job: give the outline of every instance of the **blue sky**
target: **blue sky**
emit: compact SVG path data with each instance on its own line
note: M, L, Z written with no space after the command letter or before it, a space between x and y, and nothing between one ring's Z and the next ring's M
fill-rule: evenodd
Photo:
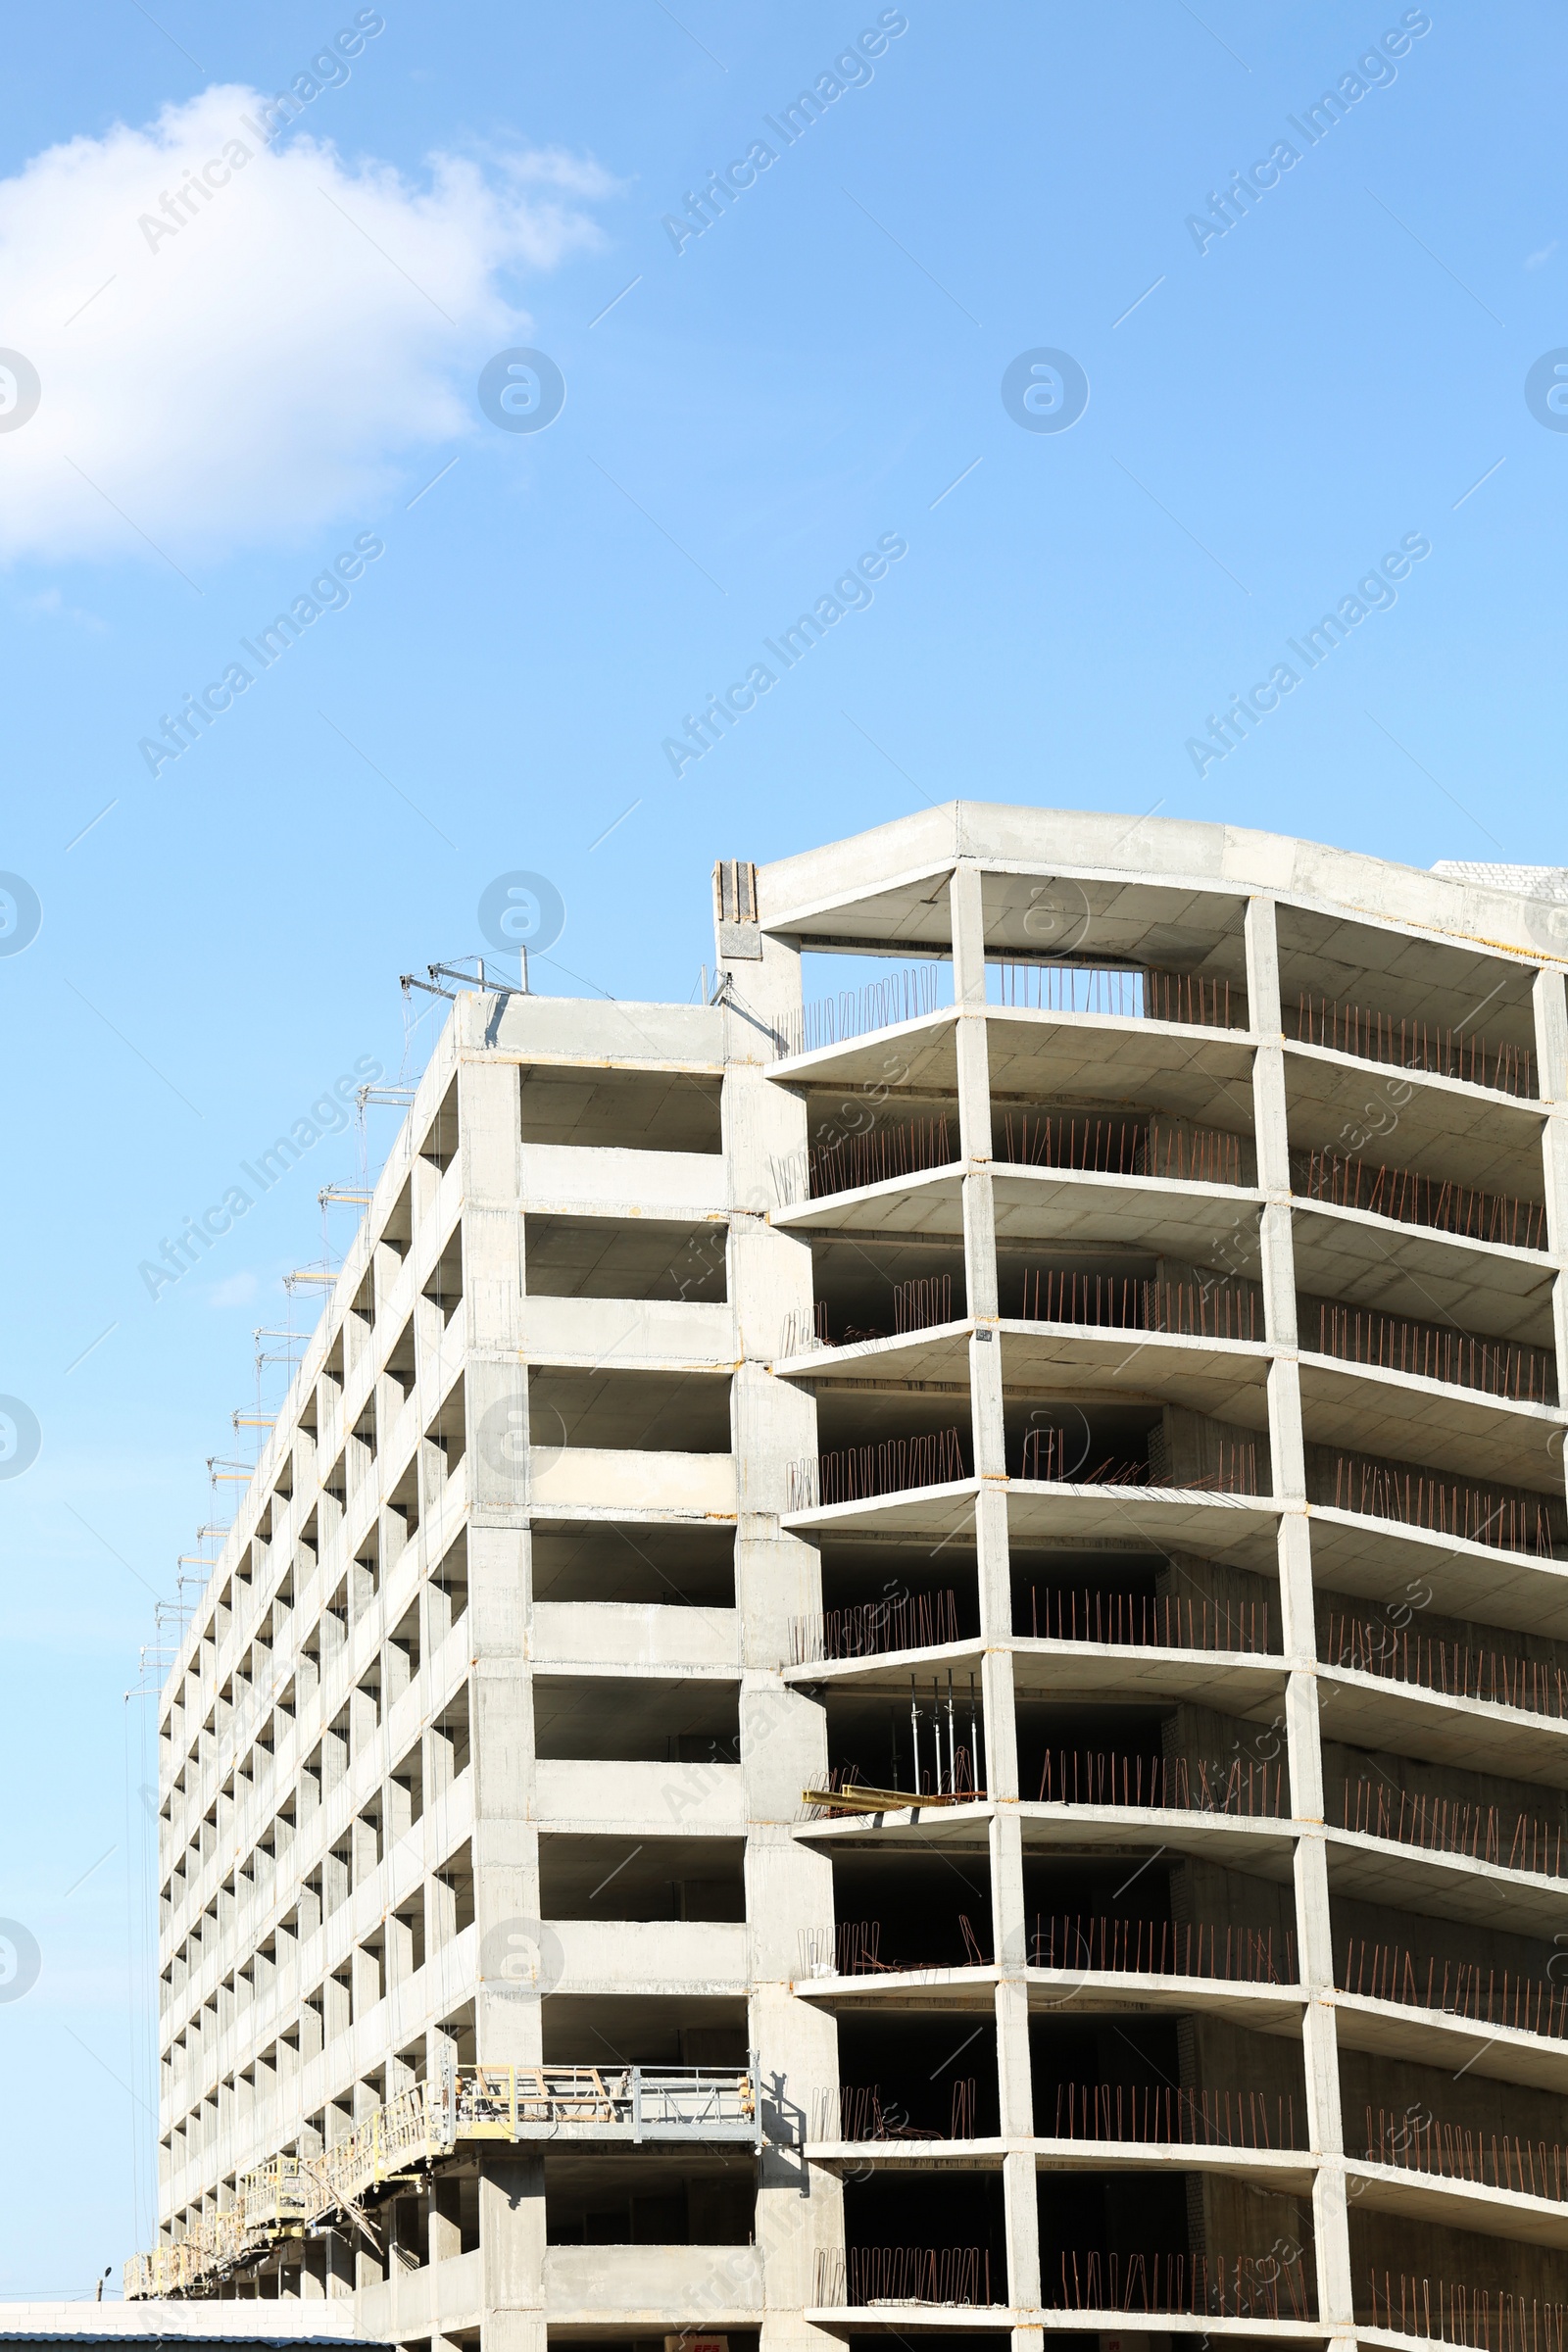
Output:
M42 925L0 968L10 1073L0 1388L38 1418L38 1458L0 1485L7 1777L0 1908L38 1940L37 1983L0 2007L0 2063L29 2131L6 2135L0 2294L86 2290L150 2226L147 2030L128 1972L148 1857L148 1699L123 1699L197 1525L229 1514L203 1464L238 1452L228 1414L254 1399L252 1328L286 1320L282 1273L323 1252L317 1190L359 1172L361 1138L338 1122L200 1266L152 1299L137 1268L342 1076L421 1066L431 1020L406 1034L399 972L481 948L478 900L499 873L538 871L562 894L566 925L535 982L553 992L688 998L710 952L709 867L718 855L769 858L956 796L1231 819L1428 864L1446 856L1563 863L1564 433L1526 376L1568 338L1559 101L1568 27L1546 7L1282 5L1139 0L1093 10L608 0L589 10L278 3L263 13L90 0L11 24L0 180L0 659L5 671L3 868L36 893ZM907 549L699 760L663 748L880 541ZM517 349L547 355L565 399L544 429L503 428L477 396L486 363ZM1219 758L1210 717L1293 662L1300 679ZM1366 613L1314 668L1287 649L1348 597ZM1356 584L1416 536L1431 547L1375 607ZM727 204L692 234L686 199L735 163ZM208 715L172 758L165 723L211 684ZM246 652L280 612L295 618L266 662ZM395 1113L371 1107L364 1149L373 1169ZM1321 93L1341 93L1341 119L1309 135ZM293 122L257 111L299 86Z

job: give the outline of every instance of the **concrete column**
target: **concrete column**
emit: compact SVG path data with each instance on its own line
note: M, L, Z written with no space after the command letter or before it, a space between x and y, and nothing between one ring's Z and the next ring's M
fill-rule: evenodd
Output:
M1015 1806L1008 1805L994 1816L991 1833L994 1948L1000 1974L995 1996L1000 2131L1004 2139L1012 2142L1004 2156L1003 2181L1008 2298L1015 2308L1036 2309L1042 2300L1037 2179L1032 2146L1034 2128L1027 1978L1028 1939L1023 1902L1020 1829ZM1036 2329L1014 2330L1014 2352L1027 2352L1039 2342Z
M349 1747L352 1757L356 1759L373 1743L378 1727L377 1718L378 1712L376 1699L368 1690L355 1689L349 1695Z
M425 1943L427 1959L450 1941L457 1933L456 1890L440 1876L432 1875L424 1881Z
M350 1826L352 1881L356 1887L362 1885L377 1867L378 1862L376 1827L372 1821L360 1816Z
M974 1325L969 1348L972 1447L975 1475L983 1482L975 1516L981 1631L989 1651L993 1642L1007 1643L1012 1633L1007 1540L1002 1339L997 1327L998 1294L991 1166L991 1117L986 1032L983 912L980 869L960 864L950 888L957 1029L960 1142L963 1152L965 1277L969 1313ZM989 1653L985 1668L987 1758L1011 1753L1010 1664L1004 1695ZM1008 1720L1004 1727L996 1719L1004 1701ZM994 1793L999 1782L992 1766L987 1783Z
M322 1986L323 2024L323 2041L327 2049L349 2033L352 2021L350 1984L346 1978L335 1975L324 1980Z
M427 2258L430 2265L455 2258L461 2253L461 2228L459 2214L459 2190L457 2181L443 2180L438 2176L432 2179L427 2197Z
M455 1743L449 1730L438 1725L427 1728L423 1738L422 1776L427 1812L432 1810L446 1794L455 1776Z
M438 2023L427 2029L425 2036L425 2077L432 2083L438 2082L448 2069L455 2070L458 2063L458 2044Z
M1038 2308L1041 2297L1037 2188L1032 2147L1033 2124L1026 1970L1027 1959L1016 1764L1002 1347L992 1167L992 1126L986 1010L983 878L980 867L960 861L950 885L960 1148L963 1157L963 1211L967 1305L973 1325L969 1353L973 1460L981 1488L976 1509L977 1569L983 1658L985 1784L995 1806L990 1844L994 1949L1001 1974L996 1995L1000 2109L1004 2136L1026 2141L1004 2157L1004 2193L1009 2298L1016 2307ZM1040 2331L1026 2327L1015 2331L1015 2352L1033 2352Z
M543 2296L546 2233L543 2157L516 2159L486 2155L481 2158L479 2180L479 2227L483 2320L483 2352L546 2352L547 2332Z
M416 1361L420 1364L435 1366L446 1343L446 1321L440 1304L422 1294L414 1302Z
M324 2237L325 2269L324 2285L327 2299L335 2299L352 2295L354 2287L354 2264L352 2250L342 2235L333 2230Z
M540 1999L502 1973L507 1962L515 1967L514 1930L539 1916L537 1829L531 1819L534 1782L532 1682L524 1658L527 1536L523 1528L472 1522L468 1534L468 1563L475 1662L470 1680L472 1775L474 1787L473 1867L480 1980L474 1992L479 2062L538 2064L541 2054Z
M330 1919L347 1899L350 1891L350 1876L347 1859L330 1850L322 1856L321 1869L322 1889L321 1904L323 1918Z
M464 1321L469 1350L509 1349L518 1345L524 1238L517 1206L521 1193L521 1124L517 1066L508 1061L465 1057L460 1070L461 1152L464 1188Z
M749 2034L761 2078L765 2141L757 2179L756 2240L766 2286L762 2343L771 2352L822 2340L793 2315L811 2302L816 2254L843 2245L843 2191L835 2176L807 2173L797 2147L838 2076L836 2024L792 1989L808 1943L830 1949L834 1920L831 1862L792 1838L803 1788L815 1785L827 1762L824 1712L814 1701L783 1685L779 1669L790 1656L791 1619L821 1609L819 1559L815 1547L781 1529L790 1464L817 1451L816 1411L811 1393L774 1379L769 1366L812 1328L812 1273L809 1247L770 1222L770 1211L806 1190L806 1104L767 1079L775 1024L789 1035L801 1006L801 956L764 936L760 958L735 962L731 976L742 1007L724 1014L724 1135L729 1221L728 1279L736 1368L731 1389L732 1440L740 1480L734 1560L742 1664L741 1759L747 1824L746 1909L752 1946ZM722 2299L721 2275L707 2291Z
M359 1946L352 1955L353 2011L357 2020L367 2017L380 1999L381 1965L376 1952Z
M1264 1197L1261 1224L1261 1270L1267 1336L1276 1352L1269 1379L1269 1431L1274 1494L1285 1501L1277 1540L1282 1641L1289 1671L1284 1723L1267 1740L1276 1752L1282 1729L1298 1833L1294 1869L1299 1976L1308 1995L1303 2017L1303 2058L1309 2141L1319 2161L1313 2196L1320 2319L1330 2328L1349 2328L1353 2315L1335 2016L1333 1955L1325 1840L1312 1578L1300 1403L1289 1156L1289 1135L1275 902L1264 896L1249 902L1246 930L1250 1014L1258 1043L1254 1054L1253 1096L1258 1186Z
M389 1715L396 1703L411 1686L412 1678L408 1651L400 1642L388 1641L383 1645L381 1653L382 1695L384 1711Z
M991 1165L991 1113L986 1027L983 907L979 868L959 864L950 887L957 1039L960 1143L964 1157L965 1279L970 1318L976 1323L969 1348L972 1443L976 1477L998 1483L989 1494L983 1487L976 1526L982 1634L988 1642L1008 1640L1012 1632L1008 1579L1002 1345L997 1326L998 1293Z
M432 1656L450 1633L454 1622L451 1592L435 1581L427 1581L422 1588L423 1616L422 1621L423 1656Z
M950 911L953 945L959 1141L964 1169L964 1215L969 1313L973 1317L994 1318L997 1313L993 1207L991 1194L992 1126L986 1020L984 923L980 869L960 863L950 886Z
M414 1972L414 1936L412 1924L403 1916L389 1912L384 1923L387 1980L389 1988L403 1984Z
M1260 1213L1259 1226L1260 1252L1259 1279L1263 1297L1265 1336L1277 1346L1294 1348L1298 1344L1298 1311L1292 1241L1292 1212L1287 1200L1278 1197L1265 1200ZM1277 1049L1258 1049L1258 1064L1263 1064L1267 1055L1283 1063ZM1269 1146L1269 1158L1284 1157L1283 1149L1275 1140ZM1277 1077L1279 1098L1284 1099L1283 1067L1269 1076ZM1281 1192L1288 1192L1288 1173L1281 1177ZM1266 1089L1271 1098L1276 1092L1273 1082Z
M446 1455L441 1446L427 1436L422 1436L416 1450L421 1513L427 1518L438 1509L447 1475Z

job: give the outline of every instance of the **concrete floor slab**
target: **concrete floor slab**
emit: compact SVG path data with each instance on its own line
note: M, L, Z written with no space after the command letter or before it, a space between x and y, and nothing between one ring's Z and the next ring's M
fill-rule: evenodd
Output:
M1313 1581L1318 1588L1416 1610L1431 1606L1447 1615L1568 1640L1568 1563L1440 1535L1415 1526L1314 1505L1308 1513Z
M1270 1720L1279 1707L1289 1675L1283 1660L1261 1653L1153 1649L1125 1644L1019 1639L984 1645L977 1640L920 1649L810 1663L785 1670L787 1681L877 1699L906 1700L910 1675L943 1677L951 1666L962 1690L964 1677L977 1670L988 1648L1004 1648L1010 1656L1016 1695L1068 1702L1115 1697L1133 1703L1187 1701L1251 1719Z
M1266 1431L1269 1351L1260 1346L1147 1330L1005 1320L995 1326L1002 1346L1004 1396L1054 1396L1121 1402L1170 1402L1255 1430ZM808 1383L816 1393L832 1384L870 1380L967 1383L972 1322L961 1320L898 1337L808 1351L783 1359L773 1366L778 1376Z
M1389 1314L1424 1322L1450 1322L1461 1331L1515 1340L1545 1348L1553 1346L1552 1294L1556 1267L1545 1253L1496 1247L1356 1210L1298 1198L1293 1200L1294 1250L1298 1283L1302 1292L1363 1304Z
M1438 2069L1454 2078L1468 2074L1568 2096L1568 2037L1536 2034L1457 2016L1339 1990L1333 1997L1340 2045Z
M1568 1881L1505 1869L1458 1854L1373 1838L1329 1826L1326 1836L1330 1890L1356 1899L1496 1928L1524 1936L1551 1936L1568 1913Z
M1324 1737L1361 1746L1374 1747L1552 1788L1568 1788L1568 1721L1429 1690L1421 1686L1321 1665L1318 1670L1319 1709Z
M1540 1141L1544 1113L1539 1103L1460 1081L1366 1060L1286 1039L1285 1076L1291 1143L1298 1149L1327 1149L1435 1174L1471 1187L1540 1199Z
M1568 1416L1555 1408L1511 1401L1475 1390L1312 1353L1302 1348L1299 1378L1303 1434L1308 1442L1400 1462L1423 1464L1443 1473L1446 1481L1525 1487L1562 1501L1563 1436Z
M1142 1552L1176 1551L1271 1572L1275 1567L1279 1505L1270 1498L1236 1497L1191 1490L1086 1487L1013 1480L1005 1482L1009 1530L1016 1543L1033 1547ZM866 1500L785 1514L782 1525L802 1533L860 1532L928 1537L937 1543L971 1525L980 1482L968 1480L938 1487L902 1492Z
M1568 2206L1509 2190L1402 2168L1376 2165L1351 2159L1345 2166L1348 2192L1358 2207L1427 2222L1441 2229L1455 2230L1545 2247L1568 2248Z

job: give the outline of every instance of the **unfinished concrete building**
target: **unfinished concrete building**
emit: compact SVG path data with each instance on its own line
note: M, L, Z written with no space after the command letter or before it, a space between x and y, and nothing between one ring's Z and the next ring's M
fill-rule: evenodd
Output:
M1419 2339L1558 2349L1568 2290L1568 1566L1562 1434L1568 1119L1563 913L1549 874L1417 870L1228 827L960 804L769 866L717 868L717 1001L687 1007L469 993L455 1005L173 1666L162 1712L162 2245L129 2267L131 2292L355 2298L362 2332L423 2352L577 2342L982 2343Z

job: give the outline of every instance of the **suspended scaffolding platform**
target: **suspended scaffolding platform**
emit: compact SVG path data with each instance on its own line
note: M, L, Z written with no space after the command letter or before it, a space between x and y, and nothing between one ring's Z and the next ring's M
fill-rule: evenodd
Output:
M267 2254L280 2239L301 2238L346 2219L375 2239L361 2204L392 2184L421 2180L426 2171L473 2142L624 2145L668 2142L761 2145L761 2105L757 2069L548 2067L460 2067L442 2079L416 2084L368 2116L351 2135L317 2157L281 2156L240 2178L231 2205L204 2219L178 2242L130 2258L122 2273L127 2301L211 2291L221 2278Z

